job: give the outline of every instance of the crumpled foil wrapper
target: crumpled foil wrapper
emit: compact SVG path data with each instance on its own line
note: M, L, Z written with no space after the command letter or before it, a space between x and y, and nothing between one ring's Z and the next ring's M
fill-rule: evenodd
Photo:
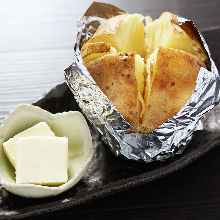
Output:
M94 2L90 7L82 18L78 23L78 32L77 39L74 50L74 57L73 64L66 69L64 74L67 84L71 90L83 113L90 122L100 133L103 141L108 145L113 153L117 156L123 156L129 159L148 163L154 161L163 161L182 153L191 139L194 131L203 129L202 120L205 114L215 107L219 103L220 97L219 91L220 83L220 78L216 67L211 57L211 71L201 68L198 74L197 83L194 93L183 108L175 115L156 129L149 135L141 133L125 133L132 128L124 119L107 97L99 88L94 81L85 66L80 53L80 49L83 43L89 39L101 23L107 19L114 16L125 13L120 9L108 4ZM201 34L200 35L209 56L210 53L207 45ZM182 24L188 20L179 16L179 23Z

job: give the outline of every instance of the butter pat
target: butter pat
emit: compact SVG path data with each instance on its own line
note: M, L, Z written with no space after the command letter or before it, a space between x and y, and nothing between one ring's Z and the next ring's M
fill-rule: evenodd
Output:
M31 136L28 137L21 137L17 143L16 173L16 183L18 184L31 183L29 184L52 185L59 185L68 181L68 139L65 137L53 137Z
M23 131L11 138L7 141L3 143L3 148L6 155L11 163L13 167L15 167L16 153L16 143L21 137L32 136L55 136L55 135L51 130L49 126L48 126L46 122L41 122Z

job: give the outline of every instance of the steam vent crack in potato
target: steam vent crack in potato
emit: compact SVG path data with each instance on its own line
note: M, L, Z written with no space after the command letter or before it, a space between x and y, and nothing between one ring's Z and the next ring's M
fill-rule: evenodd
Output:
M149 134L166 121L181 110L195 90L197 76L201 67L205 68L209 70L209 58L207 53L196 29L186 25L180 25L177 16L168 12L164 12L159 18L153 21L149 16L145 17L139 14L123 14L109 19L102 23L94 34L81 48L81 54L84 62L89 72L97 84L125 119L133 128L130 132L140 132Z

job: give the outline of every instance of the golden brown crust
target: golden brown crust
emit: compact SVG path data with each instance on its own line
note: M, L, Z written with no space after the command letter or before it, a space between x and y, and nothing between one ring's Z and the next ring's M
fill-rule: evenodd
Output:
M183 107L194 91L196 85L196 81L198 73L201 67L205 67L203 63L200 59L193 55L189 53L175 49L170 48L166 48L160 47L157 54L157 57L154 69L154 73L152 85L150 93L149 100L146 106L146 111L142 119L142 125L141 132L149 134L159 126L165 122L171 117L179 112Z
M135 72L135 53L119 53L117 54L109 54L91 61L87 64L87 68L93 78L99 87L106 95L116 108L122 115L125 119L129 123L135 128L138 128L138 97L137 99L138 93L138 87ZM138 132L136 129L134 132Z
M103 42L98 42L94 43L88 43L84 44L81 50L81 54L82 58L84 58L89 55L93 53L102 53L109 52L111 48L111 45Z

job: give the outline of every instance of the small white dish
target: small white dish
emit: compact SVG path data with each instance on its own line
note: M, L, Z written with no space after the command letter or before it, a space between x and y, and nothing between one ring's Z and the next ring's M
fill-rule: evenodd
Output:
M0 127L0 184L11 193L21 196L31 198L40 198L58 195L59 194L71 188L79 182L87 170L93 157L92 139L86 120L80 112L72 111L54 114L35 106L26 104L21 104L11 111L5 119ZM10 138L22 131L38 123L43 121L47 123L56 136L64 137L64 136L68 138L68 180L66 183L59 186L45 186L30 184L16 184L15 175L15 170L9 161L3 150L3 142L7 141Z

